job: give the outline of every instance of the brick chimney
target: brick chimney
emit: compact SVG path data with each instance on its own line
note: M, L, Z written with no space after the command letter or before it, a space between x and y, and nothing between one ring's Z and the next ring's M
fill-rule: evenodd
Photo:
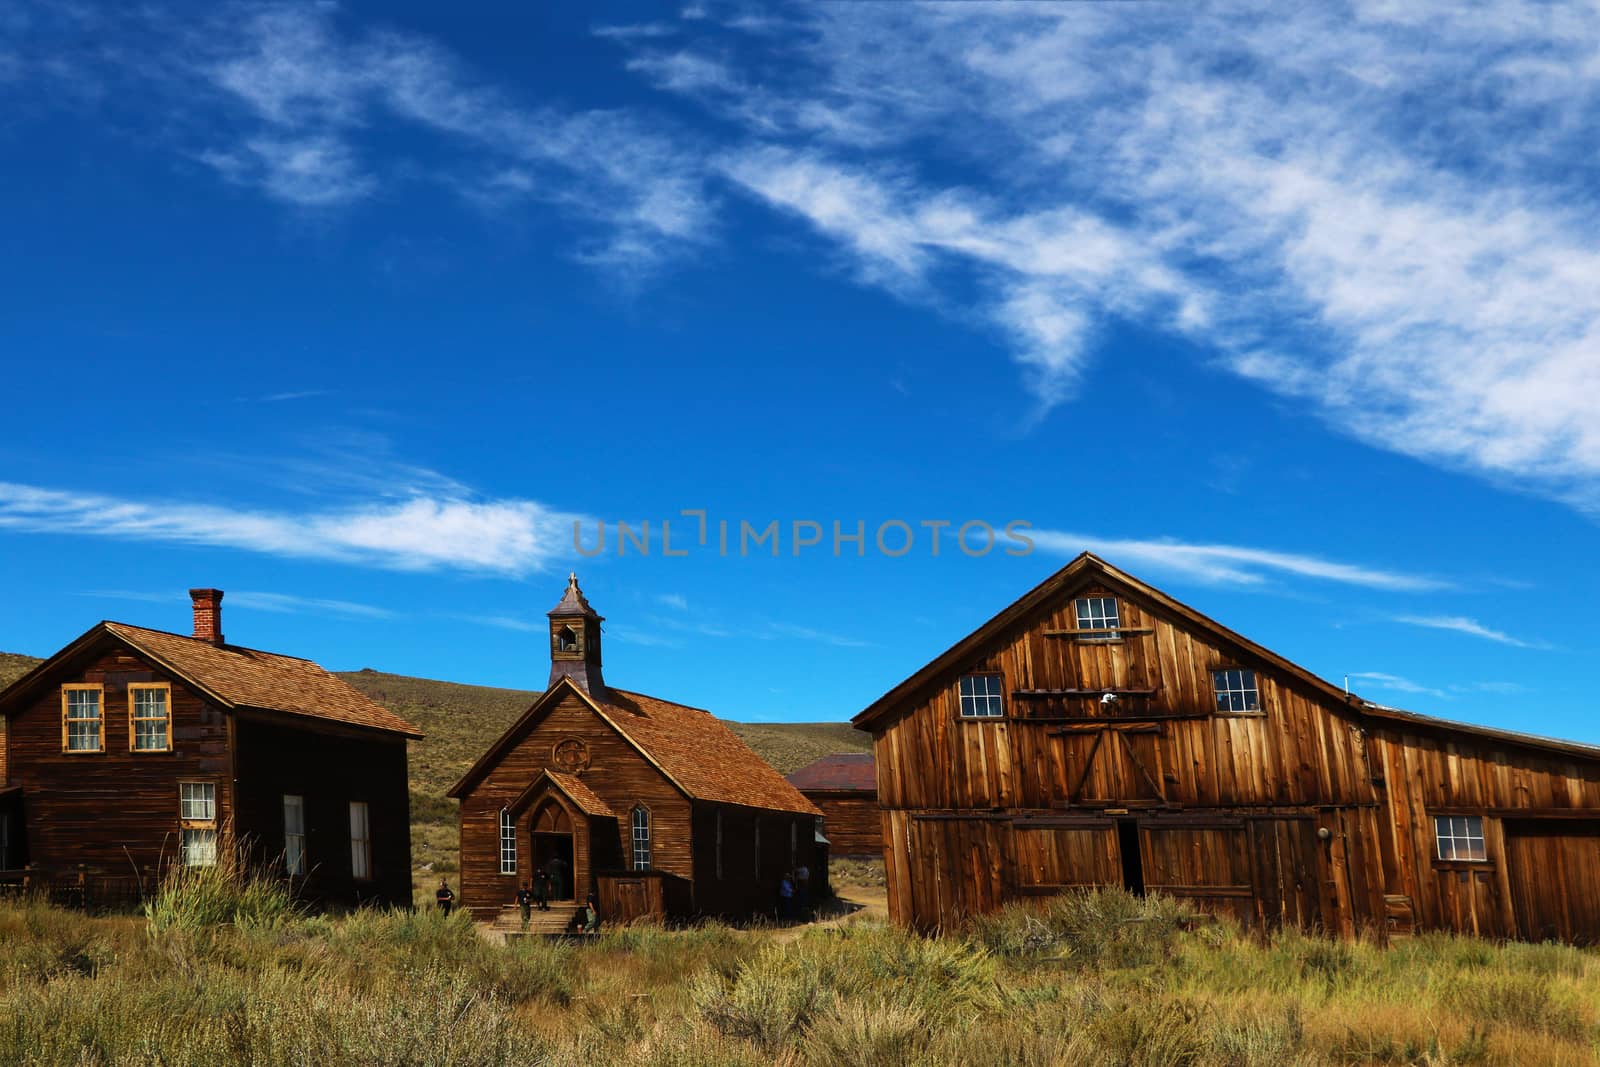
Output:
M193 638L218 646L224 645L224 638L221 627L221 602L224 595L222 590L205 588L189 590L193 605Z

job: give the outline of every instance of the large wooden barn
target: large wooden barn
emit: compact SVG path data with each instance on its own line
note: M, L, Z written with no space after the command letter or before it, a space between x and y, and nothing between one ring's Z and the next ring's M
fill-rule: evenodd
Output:
M291 875L308 902L410 905L411 887L407 739L422 736L415 728L308 660L237 646L223 640L220 590L191 589L194 628L191 637L114 622L100 622L0 694L0 878L94 901L134 898L153 887L171 865L210 866L248 844L247 861Z
M1103 884L1177 895L1261 929L1287 924L1379 938L1427 928L1533 940L1600 941L1600 748L1399 712L1359 699L1087 553L1033 589L855 717L874 738L891 916L921 928L945 927L1014 899Z
M555 871L557 908L541 918L546 925L563 925L575 902L594 892L606 920L699 915L742 916L775 910L781 876L803 865L814 868L817 809L708 711L610 687L602 679L602 619L590 606L573 575L559 604L548 614L551 664L548 687L449 792L460 801L461 903L480 919L493 919L512 906L516 893L538 871Z

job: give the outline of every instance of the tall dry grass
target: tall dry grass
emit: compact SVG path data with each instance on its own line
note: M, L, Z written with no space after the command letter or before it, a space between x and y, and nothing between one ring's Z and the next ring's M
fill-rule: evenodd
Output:
M29 900L0 904L0 1063L100 1065L593 1065L598 1064L966 1067L1071 1065L1574 1064L1600 1062L1600 953L1557 946L1497 945L1449 936L1425 936L1387 950L1286 933L1260 943L1228 923L1197 923L1178 903L1105 891L1008 909L957 937L926 939L871 923L806 930L796 937L710 925L680 931L643 926L611 931L591 942L489 942L460 914L446 918L433 911L310 916L251 895L248 884L184 883L142 917L87 918Z

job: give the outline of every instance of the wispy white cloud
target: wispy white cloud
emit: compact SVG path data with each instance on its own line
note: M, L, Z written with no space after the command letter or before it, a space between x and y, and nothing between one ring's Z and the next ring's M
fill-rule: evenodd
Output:
M1264 584L1275 578L1296 577L1382 590L1417 591L1449 588L1447 581L1430 576L1343 562L1311 555L1238 545L1188 543L1170 539L1142 539L1108 538L1089 534L1047 530L1028 530L1037 549L1065 557L1091 550L1116 565L1148 569L1210 583L1252 586Z
M1507 3L1456 17L1428 7L1337 3L1264 19L1256 6L824 5L791 12L784 32L735 34L719 44L637 41L631 69L655 85L743 123L748 138L719 157L731 181L826 236L866 282L999 326L1042 405L1065 401L1087 360L1102 355L1103 322L1128 317L1195 339L1231 372L1303 404L1335 428L1385 448L1600 511L1600 251L1600 174L1585 136L1600 116L1600 10ZM819 125L823 113L849 120Z
M842 648L872 648L872 643L852 636L791 623L769 622L753 634L761 640L783 639L800 640L819 643Z
M278 403L324 396L329 394L329 390L319 389L299 389L275 392L255 397L240 397L241 401L252 401L262 403Z
M225 605L231 608L289 614L304 614L382 620L400 618L399 614L388 609L350 601L262 591L234 591L225 593ZM188 607L189 601L180 594L115 589L111 590L89 590L76 594L88 598L134 601Z
M421 497L300 513L259 509L237 509L185 501L138 500L0 482L0 529L226 547L279 556L336 560L402 570L452 569L517 575L537 571L570 554L573 516L530 500L479 500Z
M1430 616L1401 615L1396 617L1395 621L1415 626L1456 632L1519 648L1547 648L1543 643L1523 640L1486 626L1471 617L1446 615Z
M664 593L657 596L656 601L661 604L682 611L687 611L689 606L687 598L681 594L675 593Z
M1443 699L1449 699L1444 691L1418 683L1404 677L1382 672L1352 672L1349 677L1359 681L1366 681L1378 688L1392 691L1426 695Z

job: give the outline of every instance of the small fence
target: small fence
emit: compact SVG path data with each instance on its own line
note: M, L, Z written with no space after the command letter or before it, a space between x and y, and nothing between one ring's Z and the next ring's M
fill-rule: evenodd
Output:
M86 911L130 909L138 905L159 886L159 876L152 868L138 873L130 870L117 872L81 865L73 870L42 870L31 867L0 871L0 892L8 896L37 896L57 905Z

